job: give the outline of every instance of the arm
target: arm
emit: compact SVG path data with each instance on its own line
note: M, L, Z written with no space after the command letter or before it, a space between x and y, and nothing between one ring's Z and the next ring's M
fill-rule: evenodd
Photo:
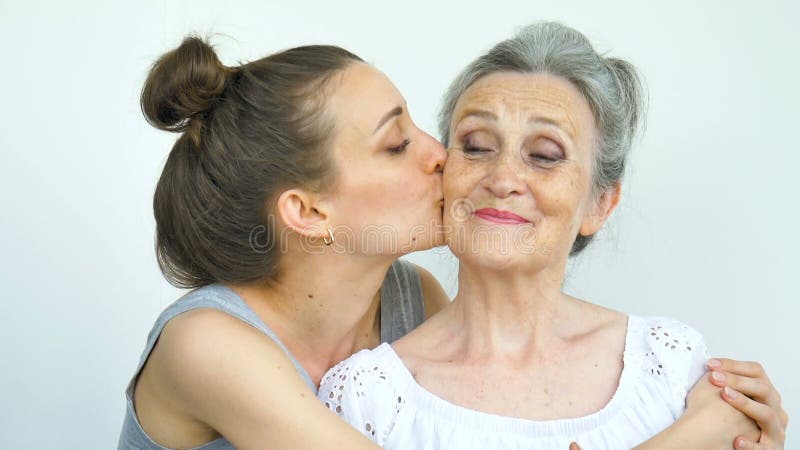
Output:
M426 320L449 304L451 300L443 289L438 281L432 274L422 267L415 265L417 271L419 275L421 284L425 309L425 318Z
M208 309L199 309L179 315L165 327L149 363L151 371L151 386L162 396L169 399L170 407L198 429L210 429L228 439L236 448L245 449L267 448L294 449L316 449L339 448L374 450L379 448L325 408L306 385L282 350L255 329L221 312Z
M721 389L712 385L707 377L702 377L692 389L687 398L687 411L670 426L660 433L635 448L635 450L680 449L690 448L694 449L713 450L731 449L735 438L743 434L753 437L758 437L758 430L754 423L743 414L731 407L720 398Z
M677 419L672 425L641 445L636 449L674 449L687 448L708 450L731 449L737 436L747 435L751 438L757 438L759 433L758 429L752 420L721 399L721 389L711 384L707 370L706 346L702 335L687 325L676 321L665 321L658 319L652 325L656 326L655 332L648 335L647 340L659 363L663 363L666 371L666 379L672 393L670 403L673 414ZM672 346L664 346L659 339L671 339Z
M758 362L744 362L721 358L709 360L708 366L712 371L709 377L711 383L723 389L722 398L734 407L755 421L760 429L760 435L755 439L743 436L736 437L736 449L782 449L784 444L786 431L788 423L788 415L782 407L781 396L772 384L763 367Z
M708 366L712 371L699 381L689 394L686 414L663 432L636 448L643 450L666 448L690 448L751 449L776 450L783 449L788 421L788 415L781 405L781 397L760 364L719 358L710 360ZM732 407L725 408L719 396ZM733 408L740 413L732 414ZM718 428L708 429L713 424ZM745 417L750 420L743 423ZM752 426L754 420L757 427Z

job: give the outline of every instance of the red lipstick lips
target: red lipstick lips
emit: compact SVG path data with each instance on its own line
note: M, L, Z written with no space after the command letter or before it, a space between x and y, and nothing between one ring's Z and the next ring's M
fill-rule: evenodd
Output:
M480 218L494 223L514 225L530 223L530 221L518 215L508 211L499 210L492 208L483 208L475 211L474 215Z

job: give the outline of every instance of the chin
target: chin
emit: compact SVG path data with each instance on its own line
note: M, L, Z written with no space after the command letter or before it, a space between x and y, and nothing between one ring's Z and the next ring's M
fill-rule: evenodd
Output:
M547 266L548 260L546 256L542 255L535 255L512 252L503 254L499 252L483 252L476 249L475 251L456 255L461 263L472 267L479 268L483 271L492 272L521 272L533 274L538 272Z
M517 265L508 257L502 258L495 255L465 254L456 255L459 261L460 266L471 268L479 271L482 273L501 272L505 272L512 269Z

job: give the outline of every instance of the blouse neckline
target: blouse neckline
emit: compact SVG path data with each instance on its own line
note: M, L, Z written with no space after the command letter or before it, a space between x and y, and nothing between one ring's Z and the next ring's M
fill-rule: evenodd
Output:
M643 354L635 345L643 340L644 327L639 323L640 319L629 314L626 327L625 345L623 353L623 368L614 394L607 404L598 411L580 417L559 419L535 420L506 416L475 410L455 404L438 396L420 385L395 351L388 343L381 344L375 351L387 353L391 365L397 368L395 372L398 376L398 391L407 397L402 400L421 412L429 414L438 419L474 429L480 429L490 432L502 432L532 436L572 436L587 432L606 423L620 411L632 395L641 373Z

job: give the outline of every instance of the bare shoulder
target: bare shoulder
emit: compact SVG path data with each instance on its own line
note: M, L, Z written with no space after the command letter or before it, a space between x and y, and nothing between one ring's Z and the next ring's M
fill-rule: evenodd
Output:
M263 374L276 388L295 385L294 378L298 378L291 363L276 344L250 325L221 311L208 308L198 308L178 315L166 324L137 381L134 400L139 421L149 436L161 445L171 448L189 448L201 445L219 436L226 425L227 420L219 415L216 408L240 406L246 401L248 390L258 387L248 385L248 377L242 375L255 367L281 367L285 374L273 374L270 381L270 370Z
M425 308L425 317L426 319L432 316L449 304L451 300L446 293L436 278L427 270L415 264L414 265L420 278Z
M147 384L144 397L157 397L163 400L152 408L153 414L140 414L140 422L150 437L168 448L194 448L222 435L236 448L322 448L332 440L338 448L375 448L368 440L342 422L318 401L311 389L307 386L288 357L276 343L256 329L234 317L213 309L197 309L182 314L171 320L164 329L137 386L137 392Z
M594 341L598 341L609 340L613 342L623 342L627 333L628 323L628 315L624 313L574 297L568 296L572 301L573 309L570 315L578 321L576 334Z
M175 393L192 408L200 407L203 402L209 401L208 394L198 394L207 389L218 389L227 393L232 399L263 383L249 384L254 381L247 373L253 371L260 374L257 378L269 381L270 390L278 390L290 387L308 389L291 361L278 344L256 328L237 318L218 310L207 308L198 308L175 317L164 327L158 344L160 348L150 357L163 368L165 380L180 381L180 387L175 387Z
M151 359L158 360L171 371L175 371L172 375L182 377L187 373L195 373L202 372L221 363L235 363L238 358L246 358L251 352L255 352L262 358L278 361L287 359L278 345L255 328L237 318L218 310L209 308L198 308L179 315L168 322L161 333L158 344L159 349L152 354Z

